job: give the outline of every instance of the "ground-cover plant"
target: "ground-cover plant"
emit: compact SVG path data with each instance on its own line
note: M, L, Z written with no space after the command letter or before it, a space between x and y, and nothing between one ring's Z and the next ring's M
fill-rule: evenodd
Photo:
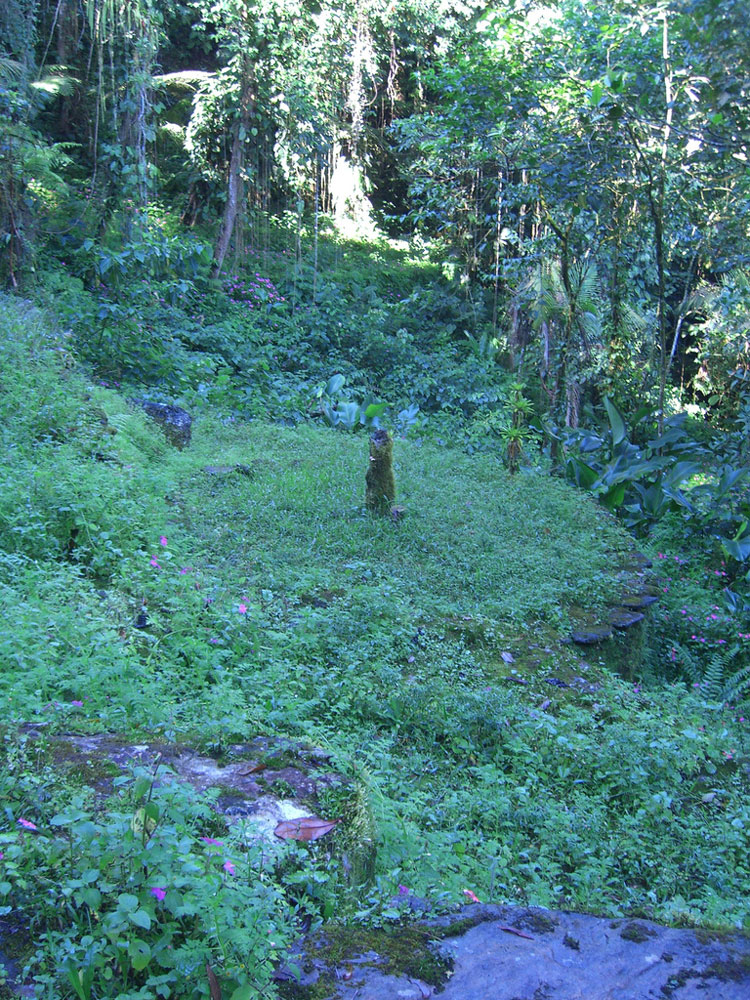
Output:
M291 429L257 420L248 423L206 407L198 411L191 447L178 453L114 390L95 385L38 338L13 340L18 384L33 375L48 394L68 371L61 413L73 431L65 444L37 434L24 414L4 425L4 454L18 457L16 472L2 484L16 498L34 470L53 505L75 488L81 510L102 519L84 561L61 549L58 515L40 502L23 545L5 521L0 527L2 636L0 678L9 708L4 736L6 809L0 831L13 905L38 915L35 975L46 992L66 998L95 995L91 967L113 995L168 996L178 969L183 990L208 996L205 959L232 989L245 989L241 957L256 949L263 977L277 938L278 913L296 907L315 919L336 915L379 923L403 918L407 894L428 895L440 906L456 905L468 890L486 900L537 903L727 927L745 924L748 724L740 707L725 708L711 687L634 687L558 642L568 606L599 607L617 586L611 573L630 542L610 514L565 483L533 472L511 477L490 450L472 455L423 440L394 442L402 520L372 519L364 509L367 439L308 424ZM231 838L218 868L201 835L224 841L216 819L188 795L169 803L145 788L102 809L85 788L58 783L22 741L29 724L44 733L111 732L196 742L216 752L256 734L297 738L325 748L361 792L378 855L355 879L325 853L290 853L262 879L253 854ZM651 640L656 674L668 667L673 622L656 618ZM71 835L75 843L68 897L46 896L51 878L69 863ZM153 836L148 834L148 802L160 806ZM101 896L100 920L88 925L95 889ZM223 861L244 873L241 893ZM167 886L182 880L173 912ZM208 911L215 890L219 912Z
M717 703L747 703L750 690L750 635L744 603L729 586L730 578L725 561L711 559L710 554L697 547L681 549L676 553L669 551L668 537L676 528L678 540L682 534L682 524L663 524L653 540L656 549L654 557L660 581L660 600L653 612L658 626L652 630L652 671L671 678L682 677L701 692L704 697Z
M29 788L29 776L20 770L1 836L3 913L15 909L24 915L32 943L25 968L46 995L92 998L196 997L209 995L207 964L226 995L237 1000L267 996L274 966L292 931L293 908L284 900L282 887L270 876L261 846L241 844L236 833L215 837L215 813L189 788L172 782L155 767L113 780L118 791L104 809L93 810L80 793L55 813L53 801L39 801L38 788Z

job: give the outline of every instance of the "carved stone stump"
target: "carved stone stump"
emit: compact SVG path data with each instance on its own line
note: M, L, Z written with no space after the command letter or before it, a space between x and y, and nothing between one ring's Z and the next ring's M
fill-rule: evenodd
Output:
M392 463L393 440L387 431L378 429L371 435L369 445L369 464L366 475L366 507L372 512L385 515L389 514L395 499L395 482Z

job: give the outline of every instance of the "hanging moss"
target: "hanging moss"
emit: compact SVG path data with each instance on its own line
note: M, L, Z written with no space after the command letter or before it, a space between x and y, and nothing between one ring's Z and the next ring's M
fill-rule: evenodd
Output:
M370 437L369 465L366 475L366 505L369 510L381 514L388 514L395 500L395 483L392 464L393 441L389 433L384 430L376 430Z

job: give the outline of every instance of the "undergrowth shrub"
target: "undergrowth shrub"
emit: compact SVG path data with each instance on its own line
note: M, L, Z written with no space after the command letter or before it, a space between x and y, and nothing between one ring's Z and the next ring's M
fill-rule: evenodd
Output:
M37 444L64 440L76 432L80 416L79 398L84 384L71 349L70 337L66 334L52 333L48 323L41 313L29 303L6 295L0 295L1 336L0 341L0 434L5 448L24 453Z
M650 670L657 676L673 679L683 678L710 700L718 702L747 702L750 698L750 676L747 668L750 661L750 626L743 608L727 600L727 573L723 562L713 563L701 552L683 555L658 551L655 562L660 581L660 600L652 610Z
M36 984L55 996L90 998L202 997L208 995L207 963L227 997L251 999L266 996L276 962L291 937L293 912L260 844L241 844L237 833L217 836L216 819L208 803L188 787L170 781L155 770L136 769L132 777L115 778L116 793L103 810L96 809L79 793L55 812L56 793L45 801L43 784L54 780L50 769L36 782L17 763L9 769L15 781L0 828L2 871L0 913L21 912L28 921L33 944L25 968Z

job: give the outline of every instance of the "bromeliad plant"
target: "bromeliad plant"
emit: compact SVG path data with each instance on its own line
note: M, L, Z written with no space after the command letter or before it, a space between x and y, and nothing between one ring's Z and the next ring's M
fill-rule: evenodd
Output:
M521 456L525 444L533 432L527 423L529 416L533 410L532 403L523 396L524 386L521 382L513 382L510 387L510 394L508 402L508 408L510 412L510 424L503 428L500 435L506 450L506 460L508 469L511 474L515 474L519 469Z

